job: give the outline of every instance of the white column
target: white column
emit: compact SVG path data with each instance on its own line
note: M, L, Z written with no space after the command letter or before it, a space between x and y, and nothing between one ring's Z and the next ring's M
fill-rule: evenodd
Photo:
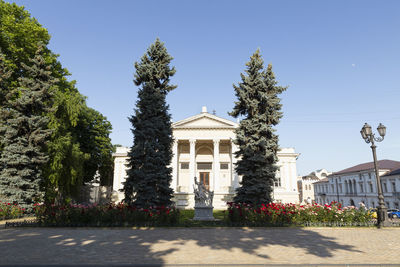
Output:
M231 167L231 187L232 185L235 189L239 187L239 178L235 170L235 163L237 162L237 158L235 157L235 153L238 149L236 145L233 142L233 140L231 140L231 158L232 162Z
M172 150L173 156L171 166L172 164L172 177L171 188L175 191L173 192L177 192L177 187L178 167L178 140L174 140Z
M190 144L190 161L189 170L190 175L189 180L190 178L189 184L189 188L188 192L194 193L193 192L194 181L196 165L195 158L195 147L196 141L195 139L191 139L189 140ZM197 177L197 178L199 182L199 177Z
M114 162L114 167L113 184L113 190L117 192L119 192L117 191L123 187L120 175L120 170L122 166L121 167L120 159L119 157L115 157Z
M220 190L220 182L219 178L220 170L219 149L219 145L220 141L219 139L215 139L213 140L214 148L214 159L213 182L213 191L216 192Z

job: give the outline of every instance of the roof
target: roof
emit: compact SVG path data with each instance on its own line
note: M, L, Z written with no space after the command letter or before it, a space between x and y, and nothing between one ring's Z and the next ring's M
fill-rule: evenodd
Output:
M400 175L400 168L398 169L396 169L392 171L385 175L383 176L385 176Z
M370 162L361 164L333 173L333 175L343 174L356 172L374 169L374 162ZM379 160L378 163L378 169L391 170L393 170L400 169L400 161L386 160Z
M234 129L238 127L237 123L231 121L206 112L201 113L182 120L176 122L172 124L172 128L174 129L201 128L225 128Z
M319 181L314 183L315 184L324 183L329 182L329 178L327 177L328 178L324 178Z

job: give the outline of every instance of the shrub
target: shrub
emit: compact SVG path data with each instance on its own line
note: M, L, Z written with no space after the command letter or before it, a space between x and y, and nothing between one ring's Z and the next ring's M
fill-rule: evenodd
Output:
M121 203L122 204L95 205L79 205L75 204L65 205L43 205L35 204L35 211L37 220L40 225L57 226L164 226L173 225L178 222L179 215L179 211L174 208L166 207L154 207L147 209L141 209Z
M5 203L0 201L0 220L8 219L19 218L23 216L25 211L25 209L21 208L19 205L10 203Z
M348 223L352 224L357 223L367 223L371 221L372 217L364 207L358 208L352 206L342 208L341 204L334 202L330 204L320 205L317 204L309 205L285 204L277 203L262 204L261 206L255 207L246 204L230 203L228 205L228 221L232 223L239 223L245 225L288 225L293 224L298 225L324 223L331 224L344 223L342 224Z

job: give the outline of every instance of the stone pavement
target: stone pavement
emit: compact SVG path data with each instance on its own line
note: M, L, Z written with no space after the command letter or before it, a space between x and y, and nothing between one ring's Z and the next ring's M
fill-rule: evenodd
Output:
M154 228L146 229L112 228L8 228L0 230L0 265L14 266L18 264L63 264L67 265L94 264L116 266L120 264L153 264L160 266L174 264L400 264L400 228L377 229L373 228Z

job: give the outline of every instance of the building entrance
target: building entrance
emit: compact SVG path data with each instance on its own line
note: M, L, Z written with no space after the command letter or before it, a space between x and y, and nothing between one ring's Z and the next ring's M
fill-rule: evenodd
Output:
M200 182L203 183L203 184L208 191L209 189L209 182L210 178L209 180L210 173L208 172L200 172Z

